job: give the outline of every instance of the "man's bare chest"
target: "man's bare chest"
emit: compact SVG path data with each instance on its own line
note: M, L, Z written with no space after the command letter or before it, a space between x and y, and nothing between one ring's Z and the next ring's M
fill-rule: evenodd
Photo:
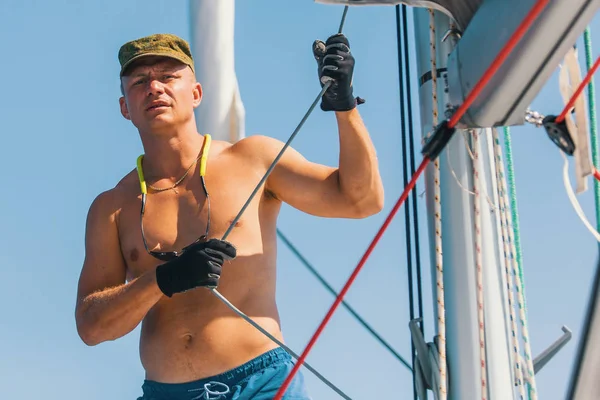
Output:
M237 170L221 173L217 171L207 174L205 179L208 195L207 197L198 176L190 177L174 190L167 190L159 193L148 191L143 216L141 214L141 195L132 196L125 201L119 215L119 237L123 256L128 266L129 276L136 276L157 265L161 262L148 254L148 250L157 251L179 251L207 233L209 237L221 237L230 227L261 178L250 169L246 171ZM231 239L239 238L244 240L239 246L251 245L248 238L260 236L260 215L265 213L265 203L264 188L261 188L235 224L231 233Z

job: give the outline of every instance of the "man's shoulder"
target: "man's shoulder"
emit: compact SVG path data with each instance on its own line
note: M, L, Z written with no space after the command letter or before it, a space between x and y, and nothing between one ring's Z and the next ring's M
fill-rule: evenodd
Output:
M259 146L269 146L283 144L279 140L269 136L258 134L253 134L255 135L248 136L241 139L234 144L234 146L254 147Z
M231 145L230 149L228 150L241 156L248 156L254 159L259 158L270 158L269 156L278 152L283 147L283 143L277 139L264 135L256 134L254 135L243 138Z
M130 194L133 192L140 193L140 184L137 169L133 169L126 174L126 175L122 177L112 189L109 189L116 195L125 195Z
M115 216L122 207L125 200L132 195L136 187L139 189L139 181L137 181L137 171L134 169L121 178L113 187L102 191L96 195L90 206L90 213L102 213L100 214Z

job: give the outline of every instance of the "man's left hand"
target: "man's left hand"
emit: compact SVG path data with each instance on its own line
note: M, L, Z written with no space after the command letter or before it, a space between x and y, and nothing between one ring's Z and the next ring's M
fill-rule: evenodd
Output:
M318 65L318 75L322 88L325 83L331 80L331 85L322 97L321 108L324 111L349 111L356 107L358 100L358 104L365 101L361 99L354 99L352 83L355 60L350 50L349 41L343 34L339 33L329 37L325 43L320 40L315 40L313 44L313 53Z

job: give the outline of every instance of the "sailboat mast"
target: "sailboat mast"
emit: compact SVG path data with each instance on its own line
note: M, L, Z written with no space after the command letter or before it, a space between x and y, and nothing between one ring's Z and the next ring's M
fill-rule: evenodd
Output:
M445 338L435 342L446 345L446 363L448 380L447 391L449 400L462 399L514 399L514 370L509 337L508 306L502 249L500 243L498 213L495 208L497 194L492 136L490 129L480 129L473 132L458 131L436 161L439 168L439 186L436 190L435 163L430 164L425 173L426 195L434 309L434 321L441 321L438 311L438 296L443 296L444 303ZM446 71L448 57L460 36L450 33L451 21L445 14L435 11L432 25L428 9L413 8L417 72L422 134L424 139L435 129L432 74L436 74L438 123L450 115ZM436 278L439 259L436 252L436 222L438 216L441 220L441 239L443 278L442 292ZM475 162L472 157L473 149L472 133L478 135L479 151ZM483 340L480 340L479 303L483 303ZM437 71L432 71L432 26L434 30L435 59ZM481 293L478 292L477 271L478 262L482 271ZM474 166L478 177L479 196L474 195ZM440 195L441 211L436 213L436 191ZM476 226L476 202L480 220ZM440 335L440 326L438 322L435 332ZM478 248L480 253L479 262L476 258ZM482 296L478 302L478 294Z

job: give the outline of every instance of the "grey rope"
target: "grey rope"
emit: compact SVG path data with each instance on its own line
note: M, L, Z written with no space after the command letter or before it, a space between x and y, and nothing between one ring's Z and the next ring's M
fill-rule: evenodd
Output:
M329 88L332 83L332 79L324 82L323 87L319 94L315 99L288 140L278 154L241 209L237 215L233 220L221 240L226 240L233 229L250 203L273 170L275 166L304 124L316 106L323 95ZM280 346L292 356L298 360L299 356L264 329L244 313L238 309L214 288L210 288L213 294L229 308L275 343ZM351 399L314 369L304 362L303 364L320 379L337 393L345 399ZM340 34L346 17L348 6L345 6L339 32Z
M231 232L252 200L268 177L283 154L297 134L316 106L324 93L330 86L332 81L327 81L324 85L321 91L312 104L290 137L272 163L263 177L252 192L248 199L232 222L222 238L223 241L228 237Z
M272 335L231 303L221 294L215 289L211 289L214 294L226 305L233 311L270 339L286 351L297 360L300 356ZM305 365L307 369L313 373L326 384L345 399L350 400L352 399L348 396L307 363L305 362L302 364Z
M339 26L338 33L342 33L346 18L349 6L347 4L344 8L344 9L341 21Z

